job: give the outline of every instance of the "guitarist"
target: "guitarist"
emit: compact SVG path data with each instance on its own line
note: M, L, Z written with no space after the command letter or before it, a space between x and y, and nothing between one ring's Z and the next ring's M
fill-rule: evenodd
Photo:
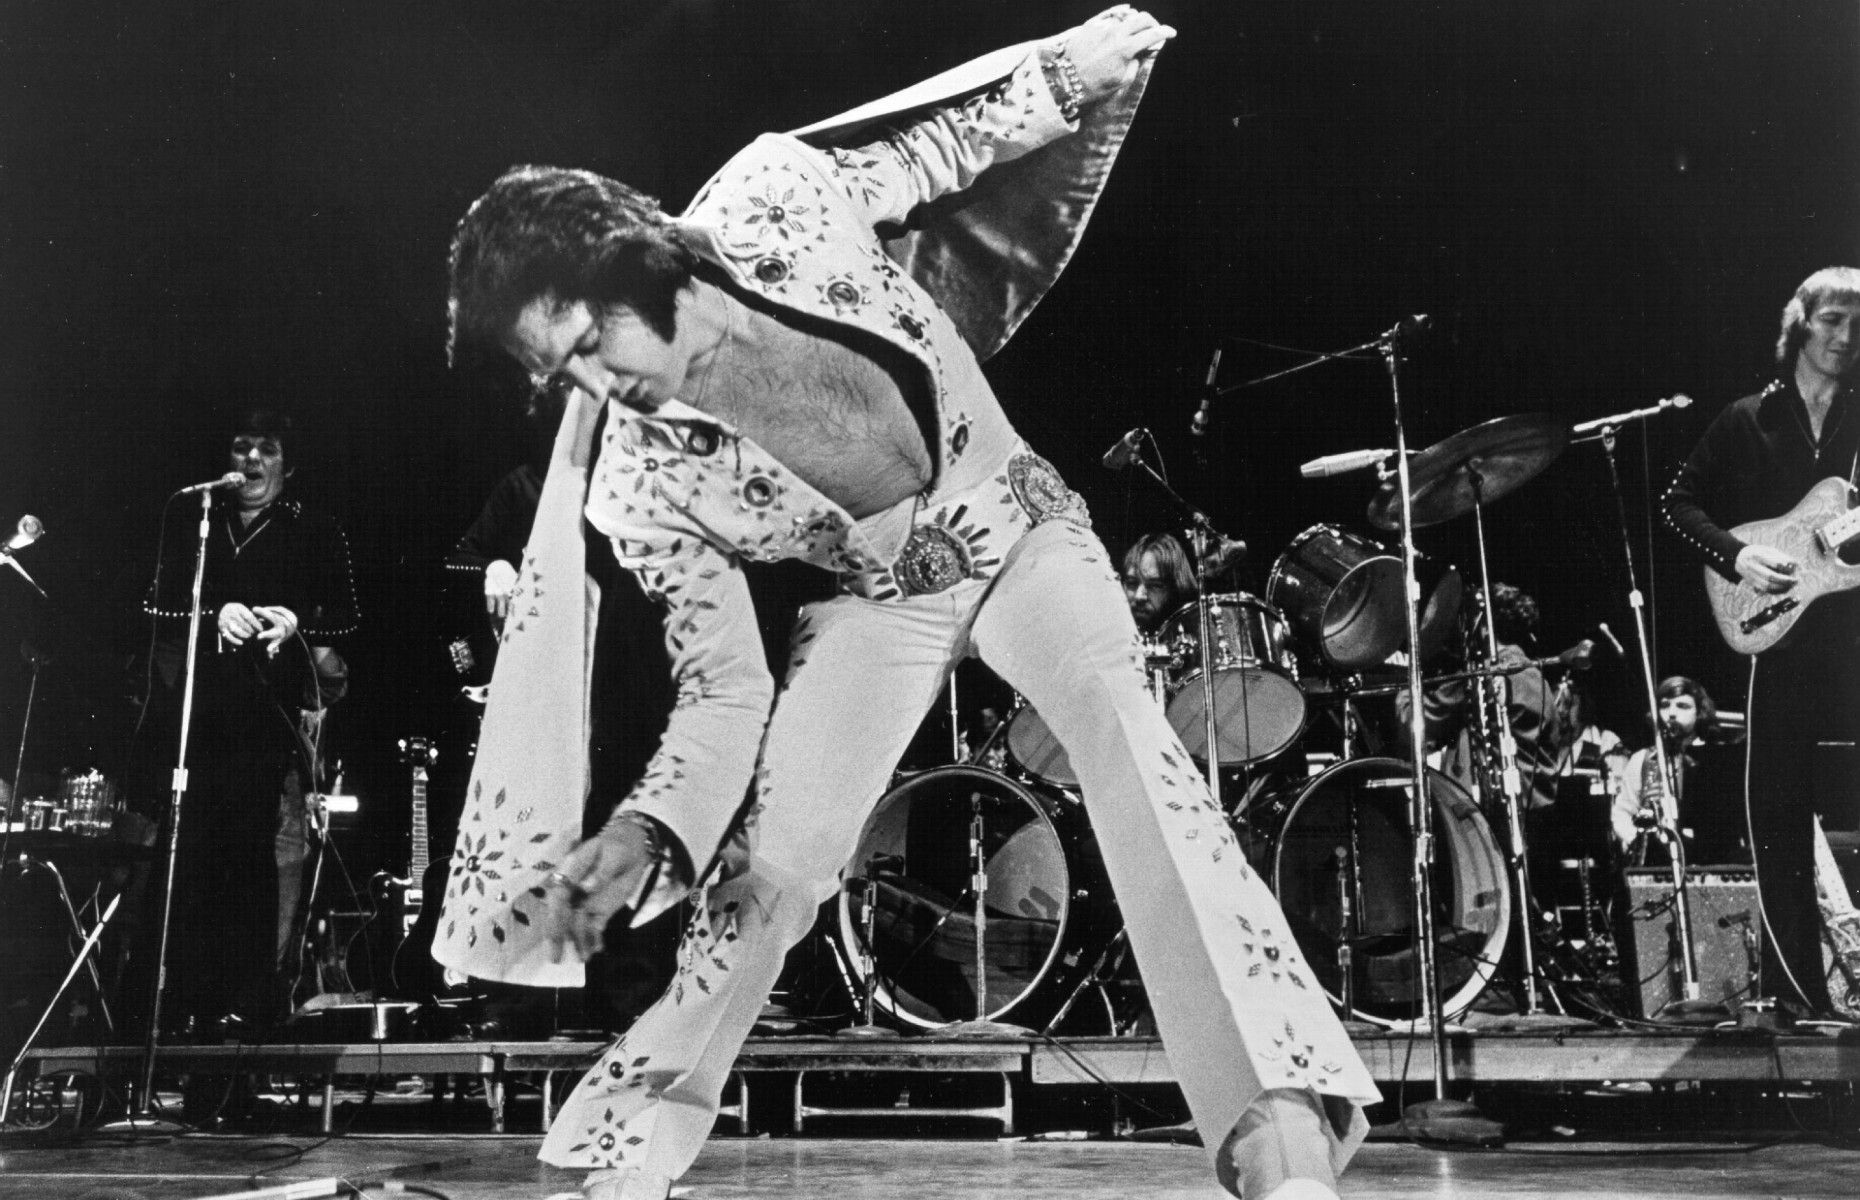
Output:
M1796 586L1801 564L1782 550L1742 540L1731 527L1786 515L1819 481L1833 477L1854 484L1860 449L1860 419L1852 389L1860 340L1860 268L1829 267L1808 276L1784 309L1777 348L1779 376L1760 392L1736 401L1714 419L1663 498L1666 520L1720 575L1781 598ZM1804 610L1788 637L1752 660L1748 816L1765 927L1760 988L1795 1016L1825 1017L1832 1011L1822 972L1813 851L1817 743L1854 742L1860 730L1860 590L1825 596Z

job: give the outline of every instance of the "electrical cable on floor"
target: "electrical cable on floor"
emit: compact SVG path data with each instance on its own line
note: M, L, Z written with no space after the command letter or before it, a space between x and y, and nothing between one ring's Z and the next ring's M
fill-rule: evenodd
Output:
M1161 1111L1121 1088L1097 1071L1083 1058L1052 1035L1043 1032L1038 1035L1047 1045L1069 1058L1075 1067L1102 1088L1118 1098L1131 1104L1148 1114L1163 1120L1175 1120L1174 1115Z

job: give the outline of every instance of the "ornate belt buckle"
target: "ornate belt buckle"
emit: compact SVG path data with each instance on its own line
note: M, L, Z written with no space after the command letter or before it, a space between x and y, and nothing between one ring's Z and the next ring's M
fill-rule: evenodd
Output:
M914 527L891 570L893 577L903 595L914 596L940 593L969 577L973 566L972 556L966 544L953 531L936 524L926 524Z

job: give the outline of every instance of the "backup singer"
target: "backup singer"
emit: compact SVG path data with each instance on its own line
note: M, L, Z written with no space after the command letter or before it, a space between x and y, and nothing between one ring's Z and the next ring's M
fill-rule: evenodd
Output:
M676 220L621 184L582 172L520 167L499 180L462 220L451 265L456 338L495 342L542 378L564 375L577 385L521 568L448 895L440 958L473 974L541 982L572 977L554 958L588 951L611 913L646 914L704 883L671 989L585 1078L553 1126L542 1155L555 1164L593 1166L589 1197L662 1197L696 1157L714 1121L722 1085L790 946L811 927L904 746L957 660L977 654L1034 704L1070 751L1179 1077L1225 1187L1248 1197L1324 1196L1365 1130L1358 1106L1380 1095L1299 956L1272 895L1252 872L1144 684L1136 628L1079 497L1015 435L979 368L1030 311L1074 248L1168 28L1123 6L1049 41L1010 48L797 136L763 136L731 161ZM581 684L587 631L574 532L584 511L661 605L680 699L652 769L598 836L579 845ZM791 557L834 571L841 593L804 610L775 712L741 564ZM932 204L986 174L986 185L955 206ZM608 421L597 451L586 440L601 403Z
M309 840L306 794L316 786L310 756L320 712L347 690L348 670L338 649L357 627L350 550L340 525L283 496L294 469L292 424L286 417L259 409L246 415L229 437L226 465L245 476L245 483L214 500L206 561L189 790L184 801L175 888L172 1014L201 1024L236 1016L248 1032L265 1033L288 1013ZM171 707L178 707L191 598L194 542L185 536L174 543L148 608L161 622L157 661Z
M1725 579L1743 579L1762 592L1785 596L1796 584L1797 561L1778 548L1744 542L1729 531L1732 526L1787 514L1817 482L1833 476L1854 483L1860 452L1860 414L1855 414L1851 383L1860 353L1860 269L1830 266L1806 278L1784 309L1776 354L1780 374L1761 391L1734 402L1717 416L1686 460L1664 498L1665 519ZM1813 851L1816 761L1822 743L1853 743L1860 730L1860 591L1822 597L1807 609L1781 643L1754 658L1750 709L1748 811L1764 923L1761 989L1797 1016L1828 1016L1831 1008L1822 971Z

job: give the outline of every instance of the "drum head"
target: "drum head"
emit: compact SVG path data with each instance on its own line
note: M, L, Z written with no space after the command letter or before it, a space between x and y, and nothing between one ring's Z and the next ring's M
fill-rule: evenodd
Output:
M1238 765L1268 760L1294 743L1303 730L1307 716L1306 698L1298 684L1287 676L1269 670L1253 668L1216 670L1212 688L1215 707L1216 743L1223 765ZM1169 723L1190 754L1203 763L1208 757L1207 711L1201 670L1187 672L1172 692L1166 708Z
M1006 737L1008 752L1014 762L1031 775L1052 786L1076 791L1080 784L1064 748L1038 713L1030 706L1019 709L1010 722Z
M1338 764L1305 784L1268 841L1271 880L1289 924L1311 970L1334 1001L1341 1003L1342 977L1337 949L1344 934L1344 888L1348 887L1353 1012L1367 1020L1389 1023L1423 1017L1414 943L1413 839L1408 815L1409 765L1396 759L1355 759ZM1432 876L1438 969L1444 1014L1463 1012L1488 984L1509 934L1510 902L1503 861L1488 826L1466 792L1445 775L1428 772L1437 850Z
M978 767L952 766L917 775L881 798L862 834L838 899L841 935L861 967L869 960L876 969L875 1005L906 1023L928 1028L981 1015L995 1020L1015 1013L1054 971L1068 936L1075 886L1064 840L1045 800L1003 776ZM972 822L979 813L986 878L983 900L986 999L978 1005L975 895L971 885ZM869 879L874 900L868 944L866 901Z

